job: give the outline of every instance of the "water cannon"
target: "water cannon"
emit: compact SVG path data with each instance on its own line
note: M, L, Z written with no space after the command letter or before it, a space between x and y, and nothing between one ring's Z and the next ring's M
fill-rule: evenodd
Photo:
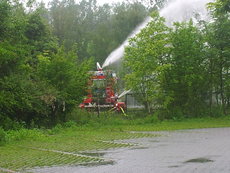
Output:
M97 63L96 66L97 64L97 69L98 71L102 71L103 70L100 64L99 63L98 61Z

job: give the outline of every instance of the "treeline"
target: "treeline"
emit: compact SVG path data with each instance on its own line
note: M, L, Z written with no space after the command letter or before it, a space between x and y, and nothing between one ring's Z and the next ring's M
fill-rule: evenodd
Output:
M39 4L35 1L28 1L26 5L18 0L11 1L9 0L1 0L0 3L0 126L6 129L16 128L19 122L24 124L29 127L52 126L59 122L64 122L68 114L75 109L82 100L84 93L88 77L88 71L93 69L96 61L103 62L109 53L123 41L137 24L143 20L148 13L148 9L137 2L98 6L95 0L83 0L77 3L73 0L52 0L48 9L43 3Z
M126 76L126 81L128 88L132 88L136 95L136 99L143 104L144 104L149 113L154 112L160 118L174 118L195 117L208 115L217 116L225 114L229 114L230 106L230 7L229 0L216 0L215 2L207 4L211 17L210 21L199 21L196 25L192 22L174 23L172 28L165 25L165 19L160 17L157 12L152 15L153 21L134 38L130 40L130 46L126 48L125 58L124 62L128 73Z
M112 5L106 4L102 6L98 6L96 0L83 0L79 3L77 3L73 0L64 1L54 0L49 4L51 4L50 11L50 19L54 34L59 38L59 43L64 45L69 49L74 43L78 43L78 54L80 59L84 59L86 57L93 57L102 64L107 56L120 44L124 41L124 40L136 26L138 24L148 15L148 9L139 2L127 3L120 3Z

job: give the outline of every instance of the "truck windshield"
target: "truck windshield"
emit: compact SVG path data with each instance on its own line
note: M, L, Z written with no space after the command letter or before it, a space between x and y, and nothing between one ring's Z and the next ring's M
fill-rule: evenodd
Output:
M93 80L93 88L104 88L105 86L105 80L100 80L102 79L98 80Z

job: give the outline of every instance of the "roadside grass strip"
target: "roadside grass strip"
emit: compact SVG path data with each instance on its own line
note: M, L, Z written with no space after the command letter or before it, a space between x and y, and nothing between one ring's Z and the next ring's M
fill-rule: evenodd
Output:
M84 135L81 133L70 131L68 131L61 134L51 135L53 136L47 136L47 139L35 141L21 141L15 144L0 147L0 172L23 172L30 169L34 168L43 167L60 166L69 165L80 165L89 164L104 163L102 162L109 163L113 161L107 160L100 156L91 156L87 154L84 154L84 151L95 151L127 147L135 147L137 144L122 142L122 140L136 138L152 137L156 136L152 134L140 133L118 132L93 132L85 131Z

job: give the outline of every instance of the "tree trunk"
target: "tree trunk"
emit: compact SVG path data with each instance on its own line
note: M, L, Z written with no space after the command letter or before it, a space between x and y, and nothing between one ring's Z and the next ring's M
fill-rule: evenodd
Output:
M220 56L221 60L220 65L220 90L221 102L222 106L221 104L224 114L226 114L225 105L224 91L224 87L223 74L223 58L221 54L221 58Z
M148 103L147 101L148 113L151 114L151 109L149 101Z
M210 114L212 110L213 100L213 62L211 58L210 63L210 81L209 96L209 100Z

